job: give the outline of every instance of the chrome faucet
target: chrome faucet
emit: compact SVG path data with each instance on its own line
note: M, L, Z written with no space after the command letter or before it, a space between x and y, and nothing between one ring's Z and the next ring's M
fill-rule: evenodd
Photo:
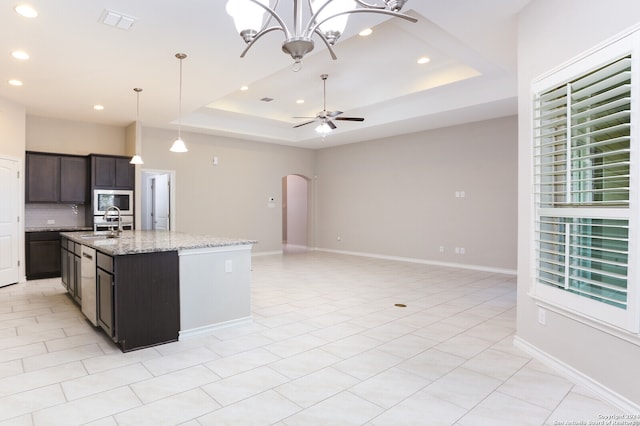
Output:
M116 206L109 206L105 211L104 216L104 220L107 221L109 214L110 211L113 210L117 211L118 218L117 223L118 221L118 226L117 231L114 231L113 227L111 227L111 235L114 236L119 236L122 232L121 212L119 208Z

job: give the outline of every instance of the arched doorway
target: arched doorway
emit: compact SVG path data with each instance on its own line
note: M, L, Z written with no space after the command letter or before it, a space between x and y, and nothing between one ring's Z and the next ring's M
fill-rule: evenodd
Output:
M283 253L288 253L306 251L308 246L309 184L310 180L304 176L296 175L289 175L282 178L282 190L283 194L282 213L282 231Z

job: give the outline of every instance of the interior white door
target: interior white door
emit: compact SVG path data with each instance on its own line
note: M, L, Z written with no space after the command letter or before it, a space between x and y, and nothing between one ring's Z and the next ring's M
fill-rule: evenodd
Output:
M0 158L0 198L2 201L0 204L0 287L19 282L19 250L18 246L19 226L18 216L19 196L19 166L18 161L4 158Z
M153 208L153 229L158 230L170 230L170 225L169 219L170 213L170 195L169 174L162 174L154 177L152 196Z

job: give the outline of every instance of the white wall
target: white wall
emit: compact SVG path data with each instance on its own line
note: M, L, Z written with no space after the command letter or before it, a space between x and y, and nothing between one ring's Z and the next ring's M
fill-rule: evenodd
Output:
M171 153L169 147L177 135L176 131L144 127L142 133L142 155L145 169L156 170L174 170L176 174L175 182L176 190L175 231L254 239L260 242L252 248L254 252L282 251L282 177L293 174L313 176L315 152L311 150L186 132L181 133L189 151L181 154ZM269 208L269 197L275 197L275 208ZM212 158L218 156L219 164L214 167Z
M318 152L316 173L317 201L317 246L324 249L372 254L462 265L505 271L515 271L516 261L517 199L517 136L516 117L503 118L325 149ZM465 249L465 254L455 254L456 247ZM455 197L464 190L465 197Z
M537 306L528 294L529 286L533 278L533 272L532 175L531 83L533 79L640 21L640 3L636 0L618 0L605 2L600 0L534 0L521 13L519 23L518 47L519 55L519 163L518 238L518 338L544 353L636 404L640 404L640 395L638 361L640 357L640 341L629 342L547 310L546 327L537 323Z

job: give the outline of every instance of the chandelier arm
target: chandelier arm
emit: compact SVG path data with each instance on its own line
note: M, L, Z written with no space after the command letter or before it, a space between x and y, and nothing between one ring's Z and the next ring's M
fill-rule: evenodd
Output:
M291 33L285 22L283 20L275 11L275 10L269 7L264 5L256 0L248 0L259 6L269 13L271 17L276 20L281 27L282 31L284 32L287 39L292 37ZM276 0L276 3L274 4L274 8L278 6L279 0ZM262 33L264 31L264 27L258 34ZM269 18L268 23L271 18ZM267 25L265 22L265 26Z
M273 31L277 30L284 31L282 27L276 26L274 26L269 28L261 30L260 32L255 35L251 42L248 43L246 47L243 51L240 56L240 58L244 58L249 49L253 46L256 41L264 35L272 31Z
M337 60L337 56L334 51L331 45L327 39L322 32L318 29L316 29L315 32L325 44L333 60Z
M359 13L369 13L382 14L400 18L408 21L413 23L417 23L417 19L405 14L400 13L387 10L377 9L354 9L334 14L313 25L314 20L312 19L318 14L314 14L307 27L305 33L308 37L312 34L317 32L320 25L329 20L338 16L343 15Z
M372 9L385 9L386 7L387 6L381 5L369 4L361 0L355 0L357 3L364 7Z

